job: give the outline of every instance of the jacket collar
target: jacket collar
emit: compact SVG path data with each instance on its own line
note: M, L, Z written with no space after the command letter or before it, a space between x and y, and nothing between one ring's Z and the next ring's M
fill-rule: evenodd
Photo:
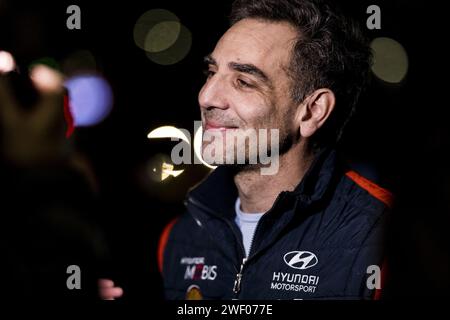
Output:
M188 198L195 199L196 203L201 203L210 213L227 218L233 219L235 215L235 203L238 193L233 178L234 175L232 167L221 166L216 169L197 185L192 188L188 193ZM330 188L337 169L337 157L335 149L329 148L321 151L317 154L311 166L296 188L291 192L286 192L288 196L283 198L302 201L303 205L309 205L322 199Z

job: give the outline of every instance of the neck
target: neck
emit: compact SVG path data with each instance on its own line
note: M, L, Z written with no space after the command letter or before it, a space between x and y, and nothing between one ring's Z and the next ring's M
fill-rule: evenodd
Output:
M307 151L304 143L298 143L292 147L289 151L279 157L279 168L278 173L271 175L261 175L259 168L254 168L247 170L243 170L236 174L234 179L241 202L241 210L248 213L255 212L266 212L271 208L277 197L283 191L293 191L300 182L309 168L314 158L312 153Z

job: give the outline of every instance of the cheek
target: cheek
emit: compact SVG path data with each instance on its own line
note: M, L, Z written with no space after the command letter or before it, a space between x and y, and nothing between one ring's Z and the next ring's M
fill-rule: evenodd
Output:
M256 95L240 97L235 101L235 111L239 118L245 122L246 127L261 128L267 126L267 124L271 123L276 113L274 106L271 102L260 95Z
M295 131L295 113L291 109L274 105L271 109L268 110L260 120L258 127L266 129L278 129L281 137L291 134Z

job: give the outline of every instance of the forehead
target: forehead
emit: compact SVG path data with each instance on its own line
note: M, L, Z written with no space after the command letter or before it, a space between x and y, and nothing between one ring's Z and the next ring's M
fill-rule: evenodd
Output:
M227 63L231 61L245 63L251 63L263 69L269 73L273 72L279 68L287 66L289 62L291 49L295 42L297 35L296 31L288 22L272 22L254 19L243 19L231 27L222 37L217 44L212 56L220 63Z

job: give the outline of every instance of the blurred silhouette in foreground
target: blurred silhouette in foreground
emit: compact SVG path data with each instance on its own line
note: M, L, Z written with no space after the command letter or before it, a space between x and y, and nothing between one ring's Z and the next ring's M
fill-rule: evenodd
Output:
M30 70L31 85L23 85L23 81L28 75L21 75L13 70L8 70L8 65L4 59L0 65L0 217L1 221L0 248L2 255L0 270L2 277L2 294L9 298L79 298L83 299L98 298L97 282L108 259L108 250L102 234L96 226L94 214L98 209L93 184L95 180L86 168L90 166L75 153L71 140L66 138L67 126L67 117L64 113L64 99L68 98L62 85L63 81L62 75L50 68L42 65L36 66ZM79 266L79 277L71 277L74 273L69 266ZM18 86L17 78L22 76L22 86Z

